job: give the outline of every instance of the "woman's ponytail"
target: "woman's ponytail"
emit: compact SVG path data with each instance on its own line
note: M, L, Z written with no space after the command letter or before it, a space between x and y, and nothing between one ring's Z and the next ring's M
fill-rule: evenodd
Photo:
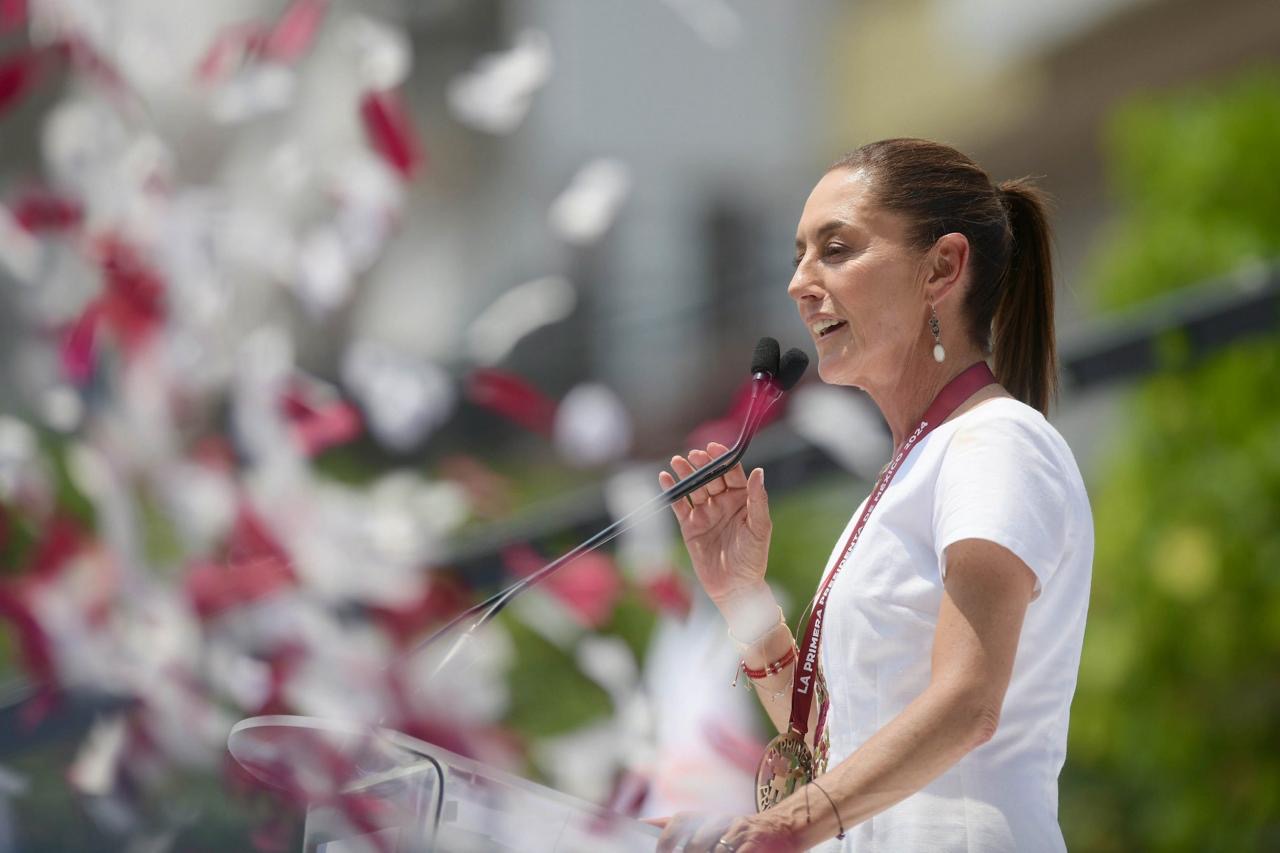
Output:
M1007 212L1011 235L1011 250L998 289L999 299L993 320L992 335L993 368L997 379L1013 396L1047 414L1049 403L1057 394L1057 366L1054 321L1054 290L1049 227L1046 212L1047 198L1029 179L1003 181L996 187Z

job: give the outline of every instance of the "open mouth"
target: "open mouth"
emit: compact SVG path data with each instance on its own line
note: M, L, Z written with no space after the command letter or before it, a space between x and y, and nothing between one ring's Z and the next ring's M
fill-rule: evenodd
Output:
M816 338L822 338L838 330L846 325L845 321L830 319L818 321L811 326L813 332Z

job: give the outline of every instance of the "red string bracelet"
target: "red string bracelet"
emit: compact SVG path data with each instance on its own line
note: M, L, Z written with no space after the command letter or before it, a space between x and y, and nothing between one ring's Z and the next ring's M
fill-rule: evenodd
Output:
M740 661L739 671L744 674L750 679L755 680L764 679L781 671L796 661L798 657L797 647L793 644L783 656L775 661L768 664L763 669L753 669L748 666L745 660ZM734 687L737 683L737 675L735 675Z

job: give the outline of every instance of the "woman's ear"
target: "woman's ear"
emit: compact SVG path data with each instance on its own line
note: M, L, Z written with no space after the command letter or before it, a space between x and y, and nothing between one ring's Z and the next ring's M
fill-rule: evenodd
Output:
M966 236L956 231L940 236L931 248L927 257L925 285L926 296L931 303L935 304L944 299L951 290L964 282L969 254L969 242Z

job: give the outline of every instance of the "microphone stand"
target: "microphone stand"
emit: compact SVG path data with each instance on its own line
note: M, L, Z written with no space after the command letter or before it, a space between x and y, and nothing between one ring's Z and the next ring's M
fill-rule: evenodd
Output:
M410 650L409 656L417 654L470 618L475 618L427 677L435 677L459 651L468 637L495 617L519 593L545 579L574 560L604 545L657 511L667 507L724 474L741 460L765 416L782 395L783 390L773 376L766 372L758 372L753 375L752 390L743 424L734 445L724 454L652 498L540 569L459 614Z

